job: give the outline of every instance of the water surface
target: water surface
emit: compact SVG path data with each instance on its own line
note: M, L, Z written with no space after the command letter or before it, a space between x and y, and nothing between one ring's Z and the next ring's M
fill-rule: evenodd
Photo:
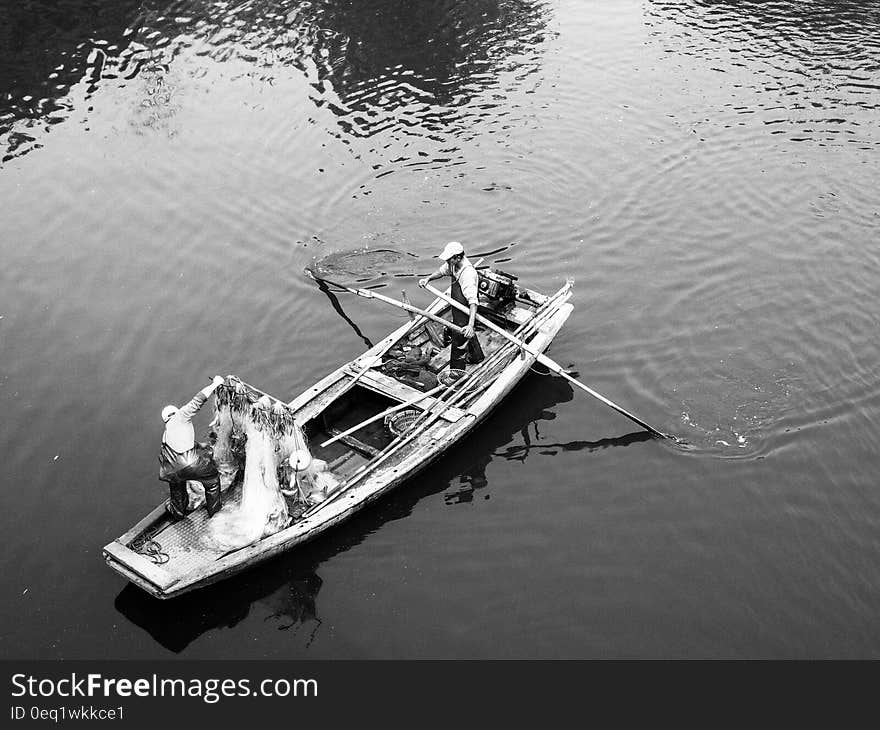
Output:
M512 1L346 2L29 0L9 8L0 27L0 199L4 200L0 277L0 442L5 456L2 579L6 600L0 647L9 658L252 657L579 657L871 657L880 656L880 502L875 473L880 404L878 332L880 132L880 2ZM592 387L692 446L682 451L646 438L628 421L553 376L531 374L471 439L412 483L311 544L229 582L171 603L154 602L104 567L99 550L157 503L167 491L155 477L161 406L189 398L215 372L232 373L287 399L400 324L399 312L360 300L331 301L302 272L314 259L359 260L371 283L426 304L414 282L449 238L537 289L552 290L573 277L575 310L550 353Z

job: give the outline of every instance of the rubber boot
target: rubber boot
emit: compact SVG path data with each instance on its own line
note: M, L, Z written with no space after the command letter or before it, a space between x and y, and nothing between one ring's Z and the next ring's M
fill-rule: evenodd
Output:
M182 519L186 515L188 504L188 494L186 485L186 481L182 481L176 479L169 482L170 500L166 508L166 510L173 519L178 520Z
M218 512L222 506L222 498L220 488L219 478L217 477L209 481L203 482L205 490L205 502L209 518Z

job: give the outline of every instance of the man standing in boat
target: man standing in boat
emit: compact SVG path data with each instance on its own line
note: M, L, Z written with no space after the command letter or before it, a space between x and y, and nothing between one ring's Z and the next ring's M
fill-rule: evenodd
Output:
M165 425L159 457L159 479L169 483L170 499L167 510L172 517L179 520L188 512L187 480L194 480L202 483L205 490L205 502L209 517L214 515L222 506L219 476L210 446L196 442L192 419L199 410L219 386L224 384L224 378L215 375L211 384L197 393L191 401L181 408L171 405L164 406L161 415Z
M478 275L476 269L466 257L461 242L450 241L439 255L444 264L434 272L419 281L419 286L424 288L429 281L449 275L451 279L451 298L470 309L467 315L456 308L452 307L452 316L453 324L464 328L464 334L453 333L450 360L450 369L464 370L466 363L474 364L482 361L485 357L475 333L474 325L478 304Z

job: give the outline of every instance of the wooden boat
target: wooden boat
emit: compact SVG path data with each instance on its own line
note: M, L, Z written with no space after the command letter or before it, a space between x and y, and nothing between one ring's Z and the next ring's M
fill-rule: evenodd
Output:
M319 504L301 503L288 526L249 545L224 552L208 546L203 538L209 520L203 508L176 522L167 515L164 502L102 550L109 567L155 597L165 599L214 583L288 550L320 534L414 476L462 439L506 397L548 346L572 312L570 282L550 297L517 285L513 276L481 271L479 314L529 345L523 349L489 327L478 326L477 334L486 357L480 364L469 365L455 381L448 377L449 346L443 346L442 327L426 316L414 317L358 358L338 368L287 404L306 436L311 454L325 461L338 484ZM406 368L399 368L398 355L406 349L430 354L423 371L439 375L441 385L419 383ZM390 428L378 415L406 404L407 425ZM435 317L450 318L450 305L439 296L425 311ZM223 502L234 499L241 482L229 486ZM376 420L346 436L346 430L371 418Z

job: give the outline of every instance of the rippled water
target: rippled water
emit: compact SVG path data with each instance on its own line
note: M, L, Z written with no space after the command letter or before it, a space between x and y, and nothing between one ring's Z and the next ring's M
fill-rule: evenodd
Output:
M796 2L497 0L267 2L32 0L9 7L0 26L0 197L3 201L0 282L0 441L4 446L4 653L11 657L878 657L880 649L880 501L875 474L880 397L877 337L880 119L880 2ZM162 405L186 399L216 371L237 375L288 398L401 323L397 312L358 300L330 298L302 273L315 259L424 304L414 278L434 268L437 250L451 238L539 289L575 278L574 312L550 354L592 387L690 445L678 450L645 438L631 423L552 376L531 375L469 441L411 484L317 541L239 578L166 605L153 602L103 566L99 550L165 495L154 474Z

